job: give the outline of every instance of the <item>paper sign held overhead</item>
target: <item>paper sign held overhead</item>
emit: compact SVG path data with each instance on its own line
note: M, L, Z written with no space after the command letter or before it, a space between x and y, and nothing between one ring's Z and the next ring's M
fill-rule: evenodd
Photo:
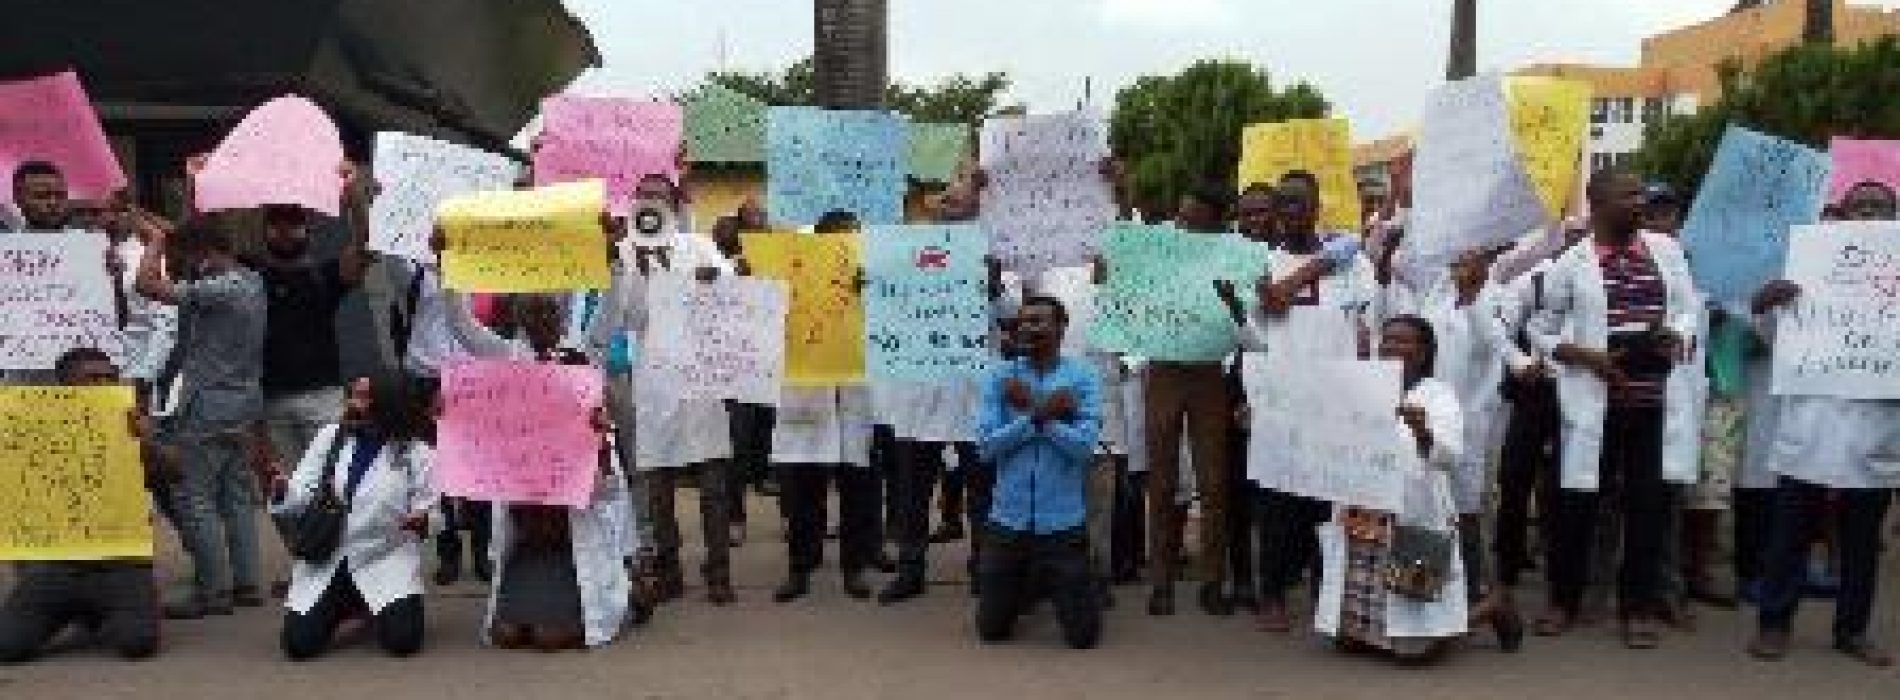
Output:
M605 195L601 181L585 181L518 191L483 192L451 198L440 206L437 217L446 238L442 259L444 282L450 288L465 291L507 293L606 289L610 283L605 234L600 224Z
M989 119L984 123L980 147L981 163L988 180L981 208L981 223L992 235L991 251L1006 268L1030 277L1050 268L1086 265L1099 249L1098 239L1117 213L1112 186L1102 174L1102 162L1109 156L1106 127L1100 117L1079 113Z
M21 162L40 160L52 163L63 173L71 198L92 200L102 199L125 187L126 178L77 76L71 70L47 76L0 84L0 173L9 177ZM11 202L11 186L0 192L0 202Z
M1777 395L1822 396L1867 400L1900 400L1900 222L1845 222L1794 227L1784 278L1801 286L1800 296L1781 315L1773 355L1772 392Z
M562 95L548 98L543 102L543 129L535 144L534 161L535 184L544 185L599 179L606 183L608 201L614 213L625 213L640 179L653 175L663 176L672 183L680 182L679 159L683 134L683 111L678 104L662 101L585 97Z
M343 181L341 171L345 156L336 126L318 105L303 97L292 95L276 98L253 110L207 157L193 184L197 209L207 212L253 208L265 205L293 205L334 217L339 214Z
M1723 136L1710 169L1684 223L1681 235L1698 290L1726 309L1746 315L1749 302L1764 283L1780 275L1787 254L1789 227L1817 222L1830 166L1826 155L1800 144L1731 125Z
M1345 119L1306 119L1272 123L1249 125L1242 132L1242 154L1236 183L1243 189L1255 183L1275 184L1288 172L1299 170L1313 174L1320 181L1321 225L1330 230L1356 232L1361 228L1361 203L1352 164L1350 127Z
M767 139L767 208L770 219L778 225L799 226L813 225L825 214L836 210L855 214L861 225L889 225L903 222L903 195L907 187L907 123L892 113L872 111L829 110L809 107L774 107L768 112Z
M1863 140L1836 138L1831 143L1829 151L1832 167L1825 204L1839 204L1853 186L1866 182L1878 183L1900 193L1900 140Z
M414 260L433 260L428 242L434 228L437 207L450 197L478 192L510 189L519 175L520 167L508 158L461 145L403 133L385 132L376 135L373 169L381 189L370 209L371 229L370 248Z

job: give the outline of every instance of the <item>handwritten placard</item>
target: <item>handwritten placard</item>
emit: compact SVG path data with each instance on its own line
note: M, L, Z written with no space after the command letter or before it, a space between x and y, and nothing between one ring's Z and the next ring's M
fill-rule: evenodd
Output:
M599 179L606 183L608 202L614 213L625 213L641 178L657 174L679 183L679 157L683 134L683 111L672 102L558 95L543 101L543 129L534 150L534 173L537 186Z
M115 286L105 267L109 239L104 234L91 232L66 232L0 236L0 370L50 370L58 356L73 347L95 347L117 356L123 348L114 298Z
M695 162L726 163L758 163L764 160L767 104L723 85L709 82L692 95L684 104L685 138L689 160Z
M1493 74L1450 83L1437 89L1428 100L1422 120L1414 164L1414 206L1410 215L1410 229L1403 243L1405 256L1419 266L1443 265L1468 250L1511 242L1544 222L1549 215L1536 187L1517 157L1502 82Z
M1341 504L1391 512L1402 511L1406 475L1420 469L1416 449L1405 442L1395 412L1401 397L1401 369L1398 362L1277 358L1271 354L1250 354L1243 364L1243 382L1251 415L1248 475L1259 487Z
M370 208L371 240L372 249L415 260L433 260L428 241L434 228L436 212L441 203L450 197L484 191L509 189L521 172L519 166L508 158L469 147L405 133L385 132L376 135L373 169L381 190Z
M756 276L783 281L789 285L791 298L785 325L786 385L798 387L853 385L863 383L865 372L864 312L857 287L861 256L861 244L859 235L761 233L741 236L746 260Z
M476 292L515 293L608 288L610 282L605 239L600 219L604 204L603 183L596 180L517 191L482 192L447 199L436 213L446 240L442 260L444 280L448 288Z
M786 284L775 280L727 277L704 283L679 274L663 274L652 277L647 292L650 308L640 381L671 385L682 398L700 400L733 400L752 405L778 405L785 361L785 323L789 302Z
M294 205L332 216L339 214L343 182L340 171L345 155L336 126L318 105L298 95L278 97L252 110L206 159L193 183L197 209L204 212L252 208L264 205Z
M1900 399L1900 222L1848 222L1794 227L1785 277L1801 286L1801 293L1791 309L1781 316L1773 356L1772 392L1777 395L1829 396L1852 399Z
M871 376L915 382L944 383L983 375L990 365L990 308L987 292L987 268L983 260L988 240L981 229L970 224L874 227L866 235L864 303L867 363Z
M1243 188L1255 183L1274 184L1288 172L1300 170L1312 173L1320 181L1321 225L1333 230L1357 232L1361 226L1361 203L1352 164L1350 127L1346 119L1305 119L1250 125L1242 131L1242 154L1238 169L1237 183Z
M907 124L895 114L872 111L829 110L809 107L772 107L768 114L767 139L767 208L773 223L795 226L815 224L827 212L843 211L855 214L862 225L888 225L903 222L903 195L906 189Z
M1566 202L1576 190L1588 123L1588 111L1593 89L1588 83L1540 76L1517 76L1509 79L1506 84L1512 138L1522 165L1529 176L1549 218L1553 220L1561 216Z
M956 176L970 150L970 127L964 124L950 123L912 123L909 129L909 152L908 156L909 174L920 181L931 182L949 182Z
M1817 222L1830 167L1827 156L1801 144L1730 125L1723 136L1712 165L1689 212L1681 236L1698 289L1725 308L1742 312L1761 285L1780 274L1787 252L1789 227Z
M10 177L20 162L43 159L61 169L71 197L78 199L101 199L125 187L126 178L77 76L70 71L32 79L0 83L0 173ZM0 202L12 201L12 189L8 187L0 192Z
M1829 151L1832 167L1826 202L1838 204L1849 190L1856 185L1867 182L1875 182L1900 192L1900 140L1860 140L1836 137L1831 143Z
M1032 276L1046 269L1088 264L1099 250L1098 237L1115 216L1116 206L1111 185L1102 175L1102 163L1108 156L1105 124L1097 116L1079 113L989 119L983 126L980 150L982 167L988 179L981 208L981 222L992 236L991 251L1007 269Z
M504 360L468 360L444 367L441 389L443 411L438 427L438 464L434 473L443 494L489 501L585 507L592 499L596 473L600 470L602 439L593 426L593 413L602 401L603 375L597 368Z
M1267 252L1264 246L1230 236L1185 232L1168 225L1153 226L1123 222L1112 226L1104 236L1103 256L1109 268L1108 281L1097 296L1090 338L1097 349L1166 361L1217 362L1235 348L1237 327L1213 287L1213 279L1231 280L1239 289L1251 289L1255 281L1267 272Z
M153 539L139 447L131 423L135 402L130 386L76 387L14 387L0 387L0 560L83 560L153 556Z

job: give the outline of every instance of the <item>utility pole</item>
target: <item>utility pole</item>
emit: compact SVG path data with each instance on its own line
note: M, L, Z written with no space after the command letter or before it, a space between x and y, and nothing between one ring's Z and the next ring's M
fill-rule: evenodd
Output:
M814 0L814 97L819 106L838 109L883 109L888 76L887 50L888 40L888 19L887 0Z

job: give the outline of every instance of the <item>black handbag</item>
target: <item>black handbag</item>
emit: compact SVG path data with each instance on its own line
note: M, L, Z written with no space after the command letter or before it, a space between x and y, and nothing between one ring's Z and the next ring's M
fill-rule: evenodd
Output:
M315 564L327 561L339 548L346 522L349 506L337 495L334 485L334 471L345 440L344 436L340 431L332 440L324 460L325 468L317 492L305 507L297 511L276 516L280 531L284 534L290 555L297 560Z
M1425 602L1435 602L1439 600L1449 576L1453 546L1452 533L1420 526L1395 525L1392 530L1392 539L1384 575L1384 583L1389 591L1404 598Z

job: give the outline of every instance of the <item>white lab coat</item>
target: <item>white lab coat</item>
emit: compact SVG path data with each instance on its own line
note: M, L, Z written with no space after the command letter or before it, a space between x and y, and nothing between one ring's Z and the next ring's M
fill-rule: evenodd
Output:
M1604 349L1608 343L1607 302L1603 278L1593 242L1586 240L1574 245L1553 261L1543 276L1543 305L1533 313L1530 326L1532 343L1547 357L1560 345L1568 342L1585 348ZM1562 446L1561 487L1592 492L1598 488L1604 417L1607 410L1607 386L1585 368L1563 365L1555 367L1562 420ZM1665 325L1688 343L1700 343L1696 333L1703 300L1696 292L1681 247L1667 235L1643 232L1641 237L1666 288ZM1683 383L1671 382L1665 386L1665 454L1671 453L1670 439L1700 438L1694 412L1681 409L1694 399L1682 392ZM1665 459L1662 478L1673 483L1692 484L1698 477L1697 464ZM1680 363L1672 374L1703 372L1700 367Z
M685 399L667 382L644 376L636 369L631 381L635 407L635 470L688 467L733 456L728 413L724 401L709 399ZM733 264L721 255L710 239L691 233L675 233L669 238L667 267L641 272L632 252L625 252L614 274L614 285L604 301L592 333L596 346L603 346L613 333L628 333L637 345L644 345L648 312L649 281L660 275L693 275L698 268L709 267L719 270L721 275L733 274Z
M1781 475L1815 485L1841 489L1900 489L1900 401L1857 400L1820 396L1771 396L1772 362L1764 358L1750 366L1750 404L1749 452L1756 451L1758 438L1765 443L1766 463L1744 464L1743 488L1771 488ZM1757 330L1772 343L1781 313L1772 313L1758 318ZM1752 414L1756 400L1769 407L1758 427Z
M314 499L325 477L331 477L336 493L350 505L338 550L325 562L294 561L286 608L305 615L317 604L334 579L339 568L347 564L351 580L373 613L404 597L424 594L422 537L400 528L408 515L429 513L437 504L438 494L432 482L433 450L422 442L387 443L372 462L353 495L345 492L348 471L355 449L355 439L346 436L333 466L324 462L342 430L336 424L322 428L305 452L291 477L284 500L271 508L276 513L296 513L307 507Z
M1421 313L1433 325L1438 346L1434 375L1453 388L1463 414L1463 449L1460 457L1448 472L1453 499L1461 515L1482 513L1491 479L1490 466L1501 441L1507 412L1499 387L1503 380L1508 339L1498 313L1502 291L1488 284L1471 304L1456 306L1454 298L1438 299Z
M773 430L772 464L870 466L871 419L868 395L864 387L835 387L805 388L785 387L782 392Z
M632 536L633 506L625 476L613 449L608 449L609 471L598 474L593 499L587 508L568 508L568 520L586 644L591 647L602 646L614 640L625 626L632 583L623 560L634 555L638 545ZM487 644L493 626L504 569L514 543L508 504L496 503L492 505L492 530L489 554L496 573L491 589L484 621L483 643Z

